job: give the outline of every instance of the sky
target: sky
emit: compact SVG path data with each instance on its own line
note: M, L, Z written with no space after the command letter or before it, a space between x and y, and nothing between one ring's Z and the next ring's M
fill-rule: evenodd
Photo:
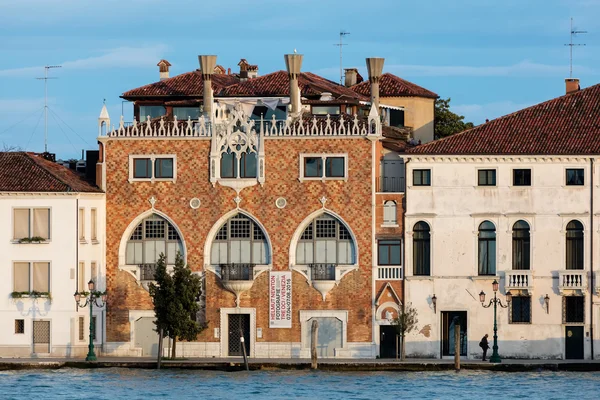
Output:
M355 67L366 77L365 57L385 57L384 72L390 72L435 92L443 98L451 98L451 109L477 124L564 94L564 79L569 77L569 47L570 17L574 18L575 28L589 33L577 35L574 42L587 44L574 48L573 76L581 79L581 87L600 83L600 0L418 0L224 0L0 0L0 147L17 146L24 150L40 152L44 150L44 83L44 65L62 65L49 71L48 90L48 150L63 159L80 157L82 149L96 149L97 121L104 98L113 124L117 124L123 110L126 120L131 120L132 107L118 98L124 91L157 81L159 77L157 62L163 57L171 62L171 76L197 69L199 54L217 54L217 63L236 72L240 57L259 66L259 76L285 68L283 55L295 50L304 55L303 71L310 71L339 81L339 31L346 31L343 61L344 68Z

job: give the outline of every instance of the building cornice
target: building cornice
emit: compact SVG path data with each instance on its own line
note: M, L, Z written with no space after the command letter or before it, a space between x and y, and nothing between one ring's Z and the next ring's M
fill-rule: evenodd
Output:
M94 197L104 197L106 193L82 192L0 192L0 197L85 197L89 196Z
M511 163L585 163L589 162L590 158L598 159L600 156L592 155L566 155L562 156L556 155L469 155L423 155L405 154L404 157L411 160L411 162L422 163Z

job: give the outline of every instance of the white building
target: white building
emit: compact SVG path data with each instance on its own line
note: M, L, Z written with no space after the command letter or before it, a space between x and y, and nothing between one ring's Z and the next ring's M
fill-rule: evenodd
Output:
M97 283L96 288L102 290L105 286L105 249L104 238L105 204L104 193L71 170L33 153L12 152L0 154L0 222L0 265L5 271L0 284L0 357L82 356L86 354L89 335L89 308L77 308L73 292L87 290L87 282L91 279ZM93 309L96 322L95 342L101 351L105 329L103 310Z
M499 352L502 357L552 359L578 358L587 359L600 357L598 280L600 195L600 169L598 163L600 152L600 84L502 117L456 135L414 148L407 153L406 226L406 271L405 304L412 304L418 311L418 329L407 338L407 356L437 358L454 355L454 327L457 322L461 325L462 346L461 353L469 358L481 358L480 340L487 332L492 347L494 308L482 308L479 293L486 292L485 306L493 298L492 283L495 279L501 284L497 296L507 305L507 291L513 296L507 308L498 307ZM568 80L567 87L579 84L574 80Z

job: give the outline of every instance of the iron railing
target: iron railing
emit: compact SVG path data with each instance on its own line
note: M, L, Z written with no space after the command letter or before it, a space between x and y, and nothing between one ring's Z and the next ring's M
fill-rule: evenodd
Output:
M377 178L377 189L376 187L377 192L396 193L403 193L405 190L405 177L388 177L384 176Z
M155 264L140 264L139 266L140 276L140 280L143 281L154 281L155 279L155 275L157 267L157 265Z
M336 264L319 263L317 264L310 264L311 274L311 280L335 280L335 274Z
M250 281L254 279L254 273L253 271L255 264L241 263L237 264L233 263L231 264L220 264L221 275L222 281Z

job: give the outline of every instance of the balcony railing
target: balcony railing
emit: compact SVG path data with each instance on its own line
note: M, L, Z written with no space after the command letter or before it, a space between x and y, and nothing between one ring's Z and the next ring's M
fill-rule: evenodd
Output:
M580 290L584 291L587 290L587 273L582 270L564 270L559 272L559 291L562 292L565 290Z
M383 176L377 178L377 185L376 190L377 192L394 193L403 193L405 190L405 177L387 177Z
M398 266L378 266L377 269L377 280L402 280L402 268Z
M327 281L327 280L331 281L335 280L335 274L336 264L319 263L317 264L310 264L311 274L311 279L319 281Z
M255 264L241 263L237 264L234 263L230 264L221 264L220 267L221 273L221 277L223 281L252 281L254 278L254 268Z
M505 274L505 288L508 292L508 290L520 290L531 291L533 287L533 273L529 270L514 270L512 271L507 271Z
M155 279L155 275L157 267L157 265L155 264L141 264L139 265L140 277L140 281L154 281Z

